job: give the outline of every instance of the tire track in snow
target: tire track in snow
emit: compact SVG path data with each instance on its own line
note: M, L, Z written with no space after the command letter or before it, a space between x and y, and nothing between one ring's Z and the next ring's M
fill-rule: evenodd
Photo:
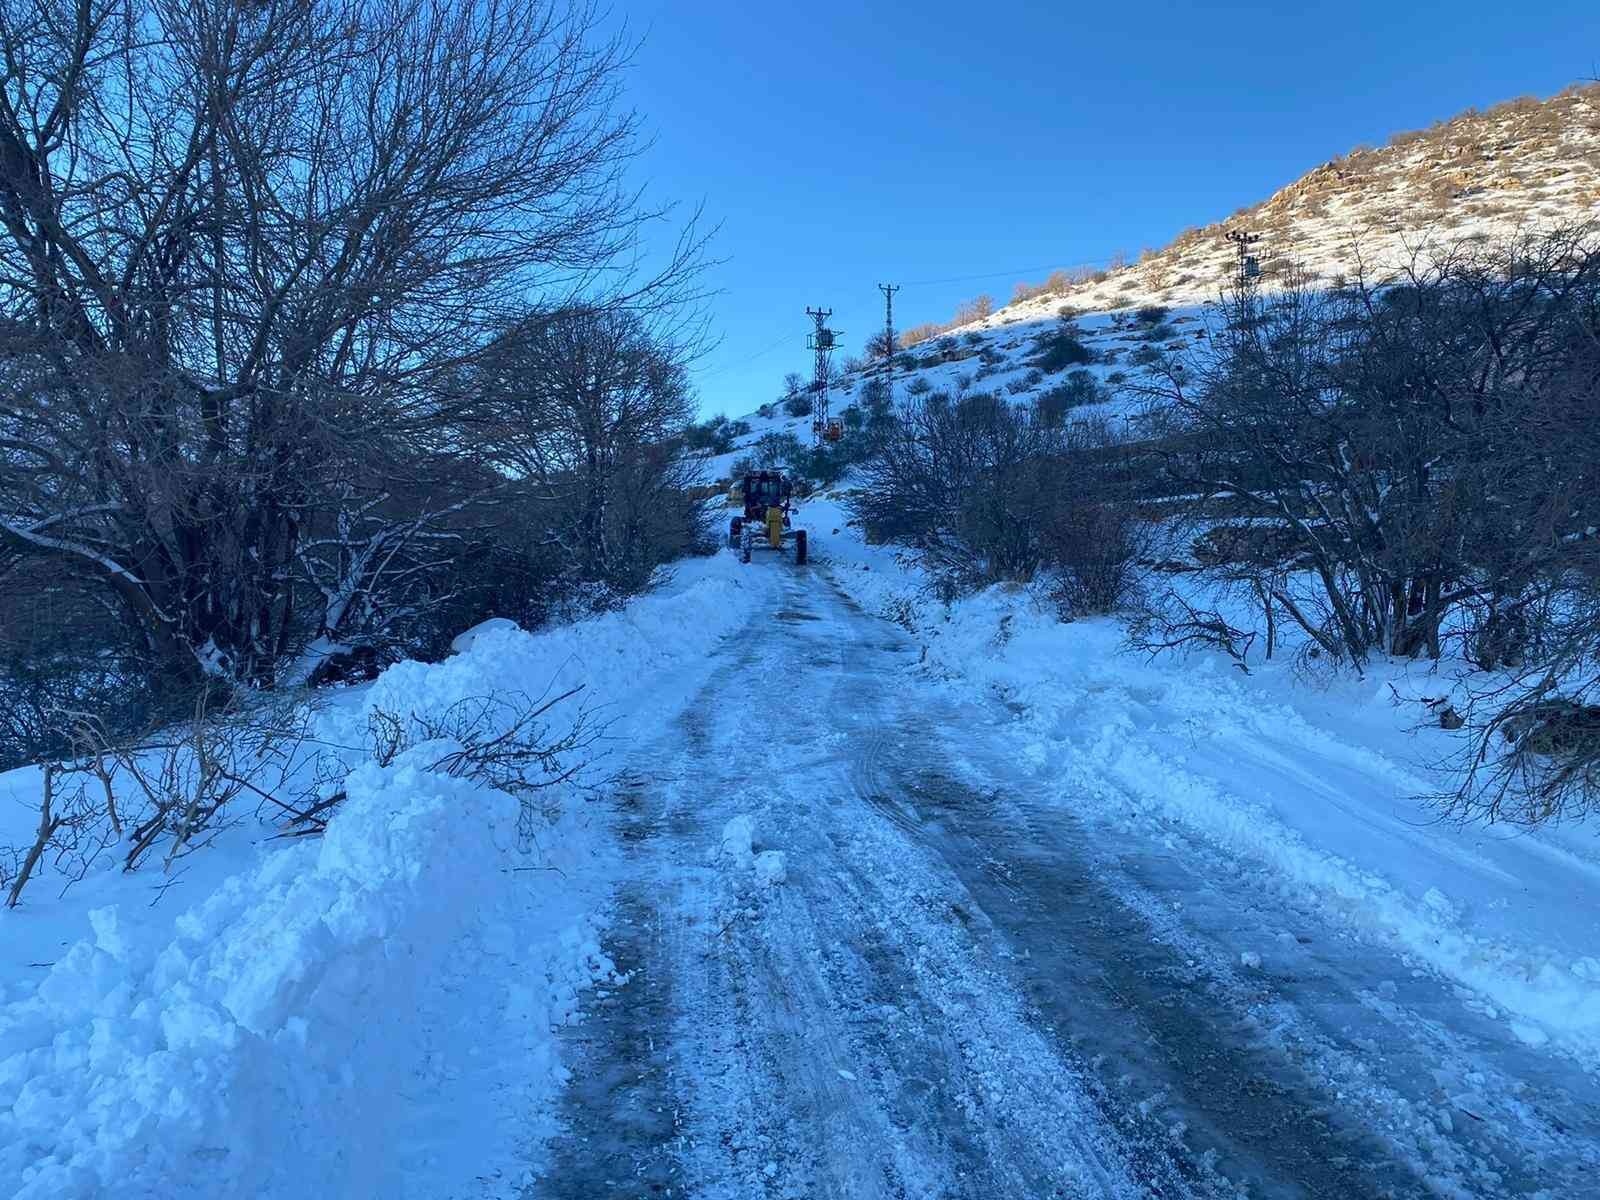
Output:
M1329 925L1327 915L1261 868L1150 816L1132 827L1091 816L1087 824L1073 813L1071 788L1059 796L1055 782L1017 769L995 750L1004 740L972 739L983 761L961 764L969 784L1004 782L1010 794L1003 821L990 833L973 831L972 844L988 855L1014 835L1018 855L1060 868L1076 854L1087 859L1082 875L1108 892L1096 911L1129 908L1140 921L1124 940L1131 946L1162 943L1183 962L1206 997L1205 1027L1234 1028L1242 1060L1254 1055L1304 1109L1325 1108L1332 1118L1373 1133L1385 1149L1356 1156L1372 1163L1402 1157L1418 1188L1455 1196L1528 1196L1585 1194L1600 1166L1600 1143L1580 1131L1600 1128L1600 1088L1571 1064L1518 1047L1447 984L1411 961ZM1209 1090L1192 1078L1175 1107L1206 1122L1219 1110ZM1240 971L1239 946L1265 947L1274 966ZM1092 762L1073 773L1092 784Z
M633 975L575 1051L565 1136L550 1176L530 1196L858 1197L1231 1196L1240 1183L1257 1195L1344 1198L1419 1195L1424 1185L1378 1130L1261 1030L1260 1015L1201 965L1179 935L1131 902L1114 867L1061 812L994 797L970 777L1024 788L989 714L954 708L897 667L915 647L889 626L858 614L809 572L784 580L783 619L753 622L679 722L636 759L667 781L640 791L631 827L639 875L620 895L612 956ZM764 890L749 871L707 861L728 817L754 813L760 843L789 853L789 883ZM787 713L783 721L762 718L764 698Z
M622 1016L605 1018L575 1050L567 1135L553 1159L556 1167L533 1195L615 1195L774 1196L1143 1196L1114 1134L1075 1088L1069 1070L998 985L983 949L939 896L949 872L863 805L851 776L864 768L834 708L836 681L867 673L866 709L903 647L880 626L856 617L841 631L837 603L814 608L815 593L796 582L784 605L790 619L748 632L653 758L673 757L667 785L647 793L648 833L634 839L647 883L627 892L618 921L660 930L626 989L635 989L637 1020L671 1036L671 1063L616 1064L649 1041ZM790 853L791 882L770 892L755 887L751 876L704 863L727 817L754 807L768 842ZM779 680L793 719L780 736L767 736L740 715ZM624 1111L632 1105L678 1113L670 1129ZM664 1021L650 995L670 995L675 1017ZM612 951L620 967L634 960L626 935ZM652 973L669 978L651 994L638 984ZM879 636L875 648L858 645L862 629Z

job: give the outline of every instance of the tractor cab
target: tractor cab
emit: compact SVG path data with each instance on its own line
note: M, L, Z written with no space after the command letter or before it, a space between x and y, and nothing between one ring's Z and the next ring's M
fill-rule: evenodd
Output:
M799 565L807 562L807 532L792 526L794 482L780 470L758 470L744 475L741 492L744 515L731 518L729 530L729 546L740 552L744 562L750 562L753 549L793 550L795 563Z
M766 521L769 508L777 508L782 512L784 523L788 524L788 515L792 505L793 487L792 481L780 471L763 470L746 473L742 486L745 519L762 522Z

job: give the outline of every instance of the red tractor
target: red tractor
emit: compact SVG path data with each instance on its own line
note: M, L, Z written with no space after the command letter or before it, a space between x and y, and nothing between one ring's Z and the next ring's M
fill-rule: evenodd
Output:
M730 518L729 545L740 552L743 563L750 563L754 549L769 549L780 553L792 546L795 565L807 563L808 549L807 530L793 526L794 505L792 481L779 470L760 470L746 473L742 485L743 515Z

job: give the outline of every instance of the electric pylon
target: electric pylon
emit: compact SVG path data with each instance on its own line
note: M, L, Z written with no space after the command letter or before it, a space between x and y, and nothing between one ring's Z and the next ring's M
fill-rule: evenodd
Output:
M886 305L886 317L884 347L884 357L892 363L895 346L895 340L892 313L892 302L894 293L901 289L899 285L885 284L878 284L879 290L884 294Z
M1260 276L1260 270L1256 258L1248 253L1248 248L1261 240L1262 234L1240 230L1230 230L1224 236L1236 245L1238 258L1238 284L1242 291L1250 282Z
M828 390L831 372L830 357L840 334L826 326L826 319L832 315L832 310L813 309L809 308L805 311L814 321L814 330L808 337L808 345L815 353L813 387L813 433L817 443L837 439L830 436L830 425Z

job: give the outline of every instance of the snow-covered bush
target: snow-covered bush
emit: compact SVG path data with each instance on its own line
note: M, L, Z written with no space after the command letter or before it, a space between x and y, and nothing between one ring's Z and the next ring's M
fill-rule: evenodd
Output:
M1103 389L1093 374L1086 370L1076 370L1069 373L1065 381L1045 391L1038 399L1040 414L1047 422L1060 423L1065 421L1067 413L1073 409L1102 402L1107 398Z
M1036 344L1036 355L1029 361L1029 365L1045 373L1053 374L1071 367L1092 363L1095 354L1081 341L1067 330L1055 330L1040 336Z

